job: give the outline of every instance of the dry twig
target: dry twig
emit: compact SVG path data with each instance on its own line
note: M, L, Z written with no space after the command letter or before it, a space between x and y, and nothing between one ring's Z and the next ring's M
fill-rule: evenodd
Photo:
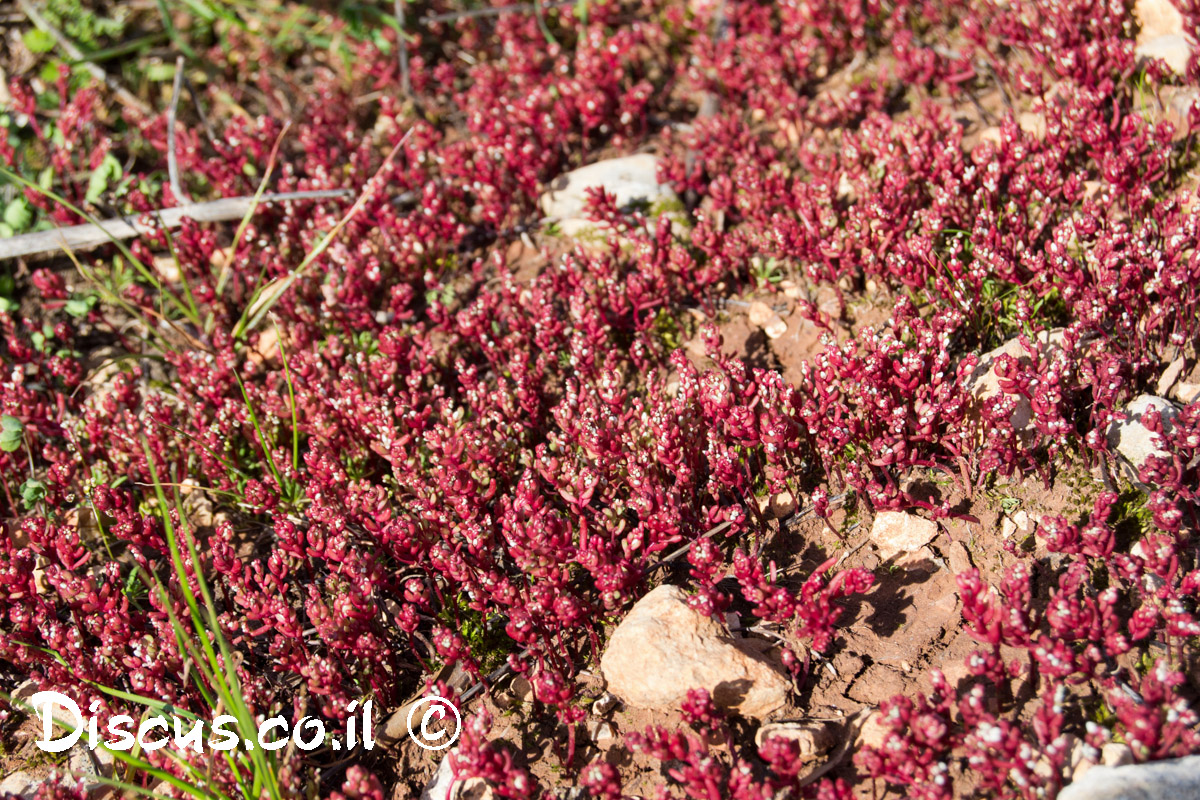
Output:
M0 259L56 253L64 249L75 251L90 249L117 240L122 240L153 232L159 227L170 228L178 227L186 217L201 222L213 222L226 221L243 218L255 202L253 196L242 196L167 208L151 213L155 221L147 223L141 220L142 215L104 220L95 224L89 223L51 230L24 234L0 240ZM340 189L269 194L264 194L259 200L260 204L348 197L352 192Z

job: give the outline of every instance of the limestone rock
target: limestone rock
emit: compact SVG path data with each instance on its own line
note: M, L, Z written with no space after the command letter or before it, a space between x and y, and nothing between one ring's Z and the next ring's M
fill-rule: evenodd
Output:
M772 518L779 519L785 518L792 514L798 506L795 496L790 492L786 490L775 495L765 495L758 500L760 510L764 513L769 513Z
M671 188L657 181L657 158L651 154L637 154L597 162L561 175L552 182L540 202L545 215L559 219L562 230L568 235L574 235L592 226L585 214L587 189L601 187L607 192L615 196L619 209L646 203L651 209L662 204L675 204L679 200Z
M1020 128L1025 132L1040 140L1045 138L1047 131L1047 124L1045 115L1040 113L1023 112L1017 115L1017 121Z
M1023 539L1033 533L1037 525L1031 520L1027 512L1020 509L1010 516L1006 515L1002 518L1001 525L1002 534L1006 540L1018 536Z
M453 783L453 774L448 757L443 757L436 772L423 789L419 800L449 800Z
M876 544L880 558L886 561L898 555L916 551L933 540L937 533L937 523L906 512L884 511L876 515L869 538Z
M1173 386L1171 394L1176 399L1183 403L1188 404L1200 399L1200 383L1194 383L1178 382Z
M1105 766L1114 767L1129 765L1134 763L1131 750L1128 745L1115 742L1111 742L1102 746L1101 753L1101 764Z
M1184 74L1194 46L1194 42L1187 31L1184 17L1171 0L1135 0L1134 13L1140 27L1136 40L1136 54L1138 58L1159 58L1166 62L1171 69L1178 74Z
M612 723L602 720L593 719L589 721L586 727L588 735L591 741L602 749L606 749L614 744L616 740L616 730Z
M878 749L883 747L891 730L883 714L877 710L872 710L859 729L856 742L856 747L870 747Z
M19 771L9 775L0 782L0 795L12 794L30 800L34 797L42 781L23 771Z
M764 718L784 705L791 685L784 673L744 641L736 638L721 624L689 607L685 593L677 587L663 584L641 599L614 631L600 662L609 689L628 705L660 711L677 711L691 688L706 688L718 706L752 718Z
M965 545L958 541L952 541L946 549L946 555L949 568L951 572L956 575L967 571L973 567L970 554Z
M1136 0L1133 10L1140 29L1136 40L1139 45L1162 36L1180 34L1184 33L1184 17L1171 0Z
M1148 59L1161 59L1169 66L1172 71L1179 75L1185 75L1194 45L1192 41L1186 36L1182 34L1171 34L1157 37L1137 46L1135 53L1139 58Z
M1200 797L1200 755L1120 767L1098 766L1091 769L1078 781L1067 786L1058 796L1059 800L1159 800L1163 798L1189 798Z
M599 716L605 716L619 705L619 700L613 693L605 691L592 705L592 714Z
M756 731L755 738L756 746L760 748L771 738L783 738L798 742L800 757L804 759L816 758L832 749L836 743L836 730L829 723L806 721L786 721L765 724Z
M786 322L768 305L760 301L755 301L749 306L748 317L751 324L762 329L769 339L777 339L786 333L788 328Z
M1179 379L1185 367L1185 361L1183 356L1179 356L1170 363L1164 370L1159 379L1156 389L1156 393L1160 396L1166 395Z
M1169 432L1173 429L1172 421L1179 410L1169 401L1153 395L1141 395L1131 402L1123 411L1127 418L1124 422L1112 422L1107 432L1107 443L1118 452L1122 458L1127 475L1133 481L1138 481L1136 471L1144 465L1150 456L1165 456L1169 454L1154 442L1159 437L1150 431L1142 422L1143 416L1151 409L1157 409L1162 415L1164 431Z
M998 364L1001 356L1008 355L1025 364L1030 363L1030 355L1022 343L1020 337L1016 337L980 357L978 364L967 380L966 387L975 401L979 405L1003 393L995 368ZM1032 428L1033 413L1029 401L1020 396L1009 420L1018 433L1030 434ZM1061 349L1063 340L1062 328L1051 331L1043 331L1032 337L1032 342L1042 355L1051 355Z
M449 757L443 757L436 772L423 789L419 800L491 800L494 796L494 790L484 779L476 777L454 780Z

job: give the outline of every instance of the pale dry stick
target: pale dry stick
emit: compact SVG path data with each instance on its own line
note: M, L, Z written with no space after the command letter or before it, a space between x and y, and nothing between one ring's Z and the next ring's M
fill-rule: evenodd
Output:
M29 0L16 0L19 6L29 21L36 27L51 36L62 50L73 60L81 63L93 77L107 85L121 103L137 111L144 116L151 116L152 109L120 84L116 79L95 63L88 61L85 54L61 32L45 19Z
M123 240L155 232L159 227L172 228L178 227L186 217L199 222L220 222L243 218L253 206L255 198L251 196L240 196L162 209L147 214L155 220L150 223L142 222L139 215L108 219L95 224L88 223L51 230L28 233L0 240L0 259L58 253L65 247L73 251L86 250L119 240ZM263 194L258 203L267 203L344 198L352 195L350 190L338 189Z
M177 202L192 203L192 198L182 188L179 177L178 170L176 147L176 126L178 102L180 97L185 59L182 55L177 57L173 87L168 116L167 141L167 153L169 180L171 188Z
M460 11L429 15L420 18L421 23L427 25L439 22L447 22L470 18L497 16L509 13L523 13L538 12L539 8L544 9L565 7L575 4L575 0L560 0L556 2L549 2L521 4L517 4Z

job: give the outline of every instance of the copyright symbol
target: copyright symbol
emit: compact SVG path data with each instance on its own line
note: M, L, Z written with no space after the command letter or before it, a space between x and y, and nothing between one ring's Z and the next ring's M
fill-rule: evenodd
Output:
M442 750L451 746L458 739L462 726L461 717L456 707L445 698L435 695L420 698L411 706L407 718L407 725L410 737L422 748L430 750ZM447 730L447 725L436 731L430 731L430 725L437 720L444 720L448 717L447 710L452 713L454 721L452 733ZM418 709L424 705L429 705L421 717L418 727L414 727L414 717Z

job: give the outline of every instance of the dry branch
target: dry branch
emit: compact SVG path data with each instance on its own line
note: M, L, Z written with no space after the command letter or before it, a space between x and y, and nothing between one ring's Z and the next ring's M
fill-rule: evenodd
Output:
M178 227L186 217L201 222L216 222L240 219L249 212L254 202L253 196L241 196L162 209L149 215L158 218L151 222L144 221L147 215L135 215L51 230L35 232L0 240L0 259L54 253L64 250L77 251L89 249L117 240L122 240L153 232L160 227L171 228ZM321 190L262 195L259 204L347 197L352 194L347 190Z

